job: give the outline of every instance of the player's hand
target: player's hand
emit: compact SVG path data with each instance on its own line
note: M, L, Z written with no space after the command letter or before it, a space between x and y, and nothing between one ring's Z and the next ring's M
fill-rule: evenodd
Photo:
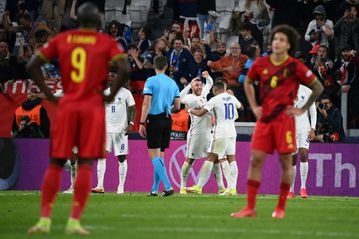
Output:
M260 119L262 116L263 111L262 106L257 106L256 108L255 106L252 110L254 115L255 115L256 119Z
M226 92L231 95L234 96L234 92L230 89L229 90L228 88Z
M316 136L315 135L315 130L313 129L311 129L309 133L309 140L312 141L314 140Z
M133 130L133 125L131 124L129 124L125 131L125 133L126 135Z
M144 138L146 138L147 134L146 129L144 125L140 124L139 131L140 136Z
M287 106L286 114L290 116L298 116L304 113L305 111L305 109L298 109L292 106L288 107Z
M209 76L209 75L208 71L203 71L202 73L202 77L206 78L206 80Z
M180 83L183 84L183 85L188 84L187 79L183 77L180 78Z

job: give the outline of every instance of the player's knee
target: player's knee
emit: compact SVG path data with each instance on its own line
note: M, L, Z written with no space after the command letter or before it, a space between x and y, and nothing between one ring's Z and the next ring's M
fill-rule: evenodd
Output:
M65 163L66 165L67 160L63 159L51 159L50 162L50 164L62 167L64 167Z
M261 159L254 157L252 157L251 162L251 167L254 168L260 168L262 166L263 162Z
M300 156L301 163L302 162L307 162L308 160L308 154L306 153L302 153Z
M78 165L87 165L92 166L93 164L94 159L93 158L89 158L83 159L85 158L79 158L78 161Z
M126 155L119 155L118 157L118 161L121 163L124 163L122 162L126 161Z
M196 159L193 159L187 158L186 161L188 164L192 165L195 160Z

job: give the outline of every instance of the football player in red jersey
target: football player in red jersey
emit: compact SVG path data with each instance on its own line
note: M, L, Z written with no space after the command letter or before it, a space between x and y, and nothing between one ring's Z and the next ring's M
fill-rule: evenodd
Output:
M41 209L39 222L28 231L29 234L49 233L51 224L51 214L56 195L60 188L62 170L67 158L71 156L73 147L78 145L78 170L74 188L74 196L72 210L66 228L66 233L85 235L90 234L80 225L80 219L86 204L91 188L92 169L93 159L105 158L105 121L104 100L110 102L123 84L128 75L127 62L125 62L125 55L123 49L111 37L95 31L100 21L99 12L96 6L90 3L85 3L78 8L77 16L80 28L61 33L48 42L28 64L27 68L31 77L44 93L48 99L56 102L57 100L45 84L40 68L43 63L58 58L60 65L61 79L65 95L59 100L56 120L51 130L50 143L50 155L51 159L43 180L41 191ZM107 78L110 60L118 67L118 77L115 89L109 96L104 96L103 92Z
M278 218L283 218L285 213L285 205L290 186L292 175L292 153L296 151L295 128L294 116L299 115L306 111L323 90L323 86L319 82L311 71L303 64L289 55L295 50L299 42L299 35L293 28L287 25L280 25L273 29L271 39L273 52L271 55L259 58L253 64L249 71L244 85L246 94L252 110L257 119L256 125L252 139L251 152L251 158L247 184L247 206L243 208L240 212L232 213L231 216L236 217L253 217L256 215L255 208L256 197L261 181L261 171L267 154L272 154L275 149L278 153L282 172L281 179L280 192L278 204L271 217ZM301 109L297 109L293 108L294 99L298 91L299 83L306 85L313 91L307 102ZM258 81L260 89L260 105L256 102L253 81Z

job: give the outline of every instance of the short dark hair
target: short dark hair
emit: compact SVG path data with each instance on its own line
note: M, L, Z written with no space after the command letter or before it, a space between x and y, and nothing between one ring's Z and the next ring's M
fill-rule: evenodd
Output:
M256 46L250 46L247 51L247 54L248 58L252 59L253 58L256 56L257 48Z
M165 56L156 56L154 59L154 64L156 69L159 70L164 70L167 66L167 57Z
M142 27L141 31L145 34L146 37L150 37L150 36L152 32L151 28L150 27L146 25L147 26Z
M32 21L30 15L27 13L23 13L18 16L18 22L21 18L27 21Z
M197 35L194 35L191 39L191 43L192 41L192 40L196 38L200 40L202 39Z
M341 48L340 50L341 52L345 51L349 51L353 49L349 44L344 44Z
M290 45L290 49L288 50L289 54L293 54L298 48L299 44L299 40L300 36L298 32L292 27L288 25L284 24L283 25L279 25L274 28L271 35L270 40L271 44L273 42L275 34L280 33L282 33L286 35L288 39Z
M213 84L213 88L222 89L224 90L225 89L225 85L223 81L217 81Z
M330 101L331 103L331 97L328 95L324 94L323 96L322 94L321 100L326 100L326 99Z
M252 28L253 29L251 24L249 23L245 23L242 25L241 26L239 30L241 30L239 31L244 30L252 32Z

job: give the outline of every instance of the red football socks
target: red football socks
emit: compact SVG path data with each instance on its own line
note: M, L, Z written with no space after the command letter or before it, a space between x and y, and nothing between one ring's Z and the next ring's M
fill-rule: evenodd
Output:
M255 207L256 201L256 197L258 190L260 186L260 182L255 180L248 180L247 183L247 207L250 209L254 209Z
M61 166L53 165L49 165L46 172L44 177L43 180L41 191L41 209L40 216L43 217L51 217L52 208L55 201L57 192L60 190L62 168Z
M87 200L91 190L92 178L92 166L88 165L79 165L79 166L74 187L74 198L72 210L71 214L71 218L79 220L81 216L86 205Z
M285 210L286 203L287 199L287 196L289 192L290 186L290 184L286 183L281 183L280 188L280 194L279 196L277 208L284 210Z

